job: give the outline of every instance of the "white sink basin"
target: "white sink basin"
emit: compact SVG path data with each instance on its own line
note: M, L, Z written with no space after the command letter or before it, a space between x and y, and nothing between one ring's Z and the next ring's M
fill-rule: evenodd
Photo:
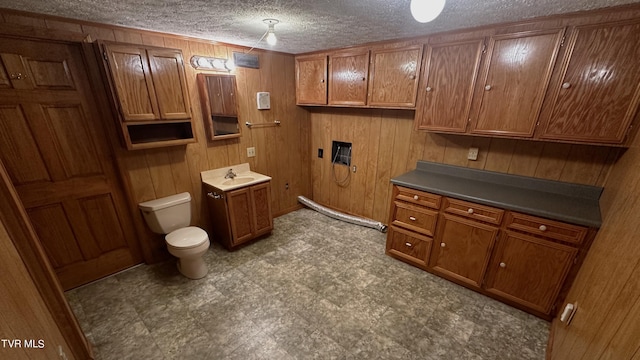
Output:
M247 186L249 186L271 180L271 177L251 171L247 162L242 164L201 172L201 179L203 183L214 187L224 192ZM232 179L225 177L230 171L237 175Z

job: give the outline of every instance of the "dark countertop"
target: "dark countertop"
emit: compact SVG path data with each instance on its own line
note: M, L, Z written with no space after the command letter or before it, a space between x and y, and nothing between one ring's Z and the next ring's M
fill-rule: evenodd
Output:
M601 227L601 217L599 203L599 198L604 188L527 177L455 166L422 161L418 161L416 170L410 172L391 179L392 183L397 185L459 199L565 222L580 225L597 228Z

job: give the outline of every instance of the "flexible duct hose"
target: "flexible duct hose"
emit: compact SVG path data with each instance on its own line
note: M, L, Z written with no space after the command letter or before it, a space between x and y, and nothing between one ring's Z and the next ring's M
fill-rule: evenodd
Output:
M307 198L303 196L298 196L298 201L309 208L332 218L343 221L353 224L367 227L372 228L384 233L386 232L387 226L379 222L370 219L344 214L339 212L328 208L318 204Z

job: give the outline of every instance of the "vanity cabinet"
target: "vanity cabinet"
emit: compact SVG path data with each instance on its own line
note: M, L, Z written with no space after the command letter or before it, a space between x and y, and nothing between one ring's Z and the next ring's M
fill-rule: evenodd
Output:
M191 116L191 110L187 88L182 52L178 49L158 48L136 45L105 42L100 42L108 82L111 91L114 108L117 112L125 146L130 150L166 146L178 145L195 142Z
M296 104L301 105L327 105L327 70L328 68L327 55L316 55L298 56L295 58L296 100Z
M549 94L549 106L546 119L541 124L540 138L596 143L621 144L625 141L640 104L640 67L637 62L640 57L640 19L630 21L580 26L574 27L567 38L565 55Z
M588 246L595 234L586 227L538 217L394 185L386 249L388 255L479 292L548 319L555 314L555 306L566 292L584 257Z
M329 78L328 105L336 105L363 106L367 104L367 89L369 74L369 50L362 50L360 51L339 52L329 55Z
M219 140L240 137L241 133L238 118L236 95L237 91L235 75L212 75L201 73L197 75L197 80L203 117L209 136L209 140Z
M204 185L207 193L208 206L213 226L212 232L215 240L220 241L225 248L231 249L271 232L273 228L273 217L271 207L271 195L270 182L265 182L225 192L208 185Z

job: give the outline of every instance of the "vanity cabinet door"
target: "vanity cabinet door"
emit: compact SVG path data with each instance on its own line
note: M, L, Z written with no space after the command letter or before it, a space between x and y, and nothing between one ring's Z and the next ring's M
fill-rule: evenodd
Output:
M490 257L491 252L498 232L497 227L444 213L441 214L429 266L433 271L448 278L470 285L475 288L480 288Z
M577 253L577 249L575 248L507 230L499 240L496 249L487 277L485 288L488 292L495 294L545 314L549 314Z
M252 239L254 237L253 226L254 211L253 211L250 188L246 187L228 192L227 196L227 200L229 215L229 220L232 232L232 245L235 246Z
M255 185L250 187L252 207L255 215L253 220L254 236L258 236L269 233L273 228L273 217L271 207L271 195L270 182L266 182L261 184Z

